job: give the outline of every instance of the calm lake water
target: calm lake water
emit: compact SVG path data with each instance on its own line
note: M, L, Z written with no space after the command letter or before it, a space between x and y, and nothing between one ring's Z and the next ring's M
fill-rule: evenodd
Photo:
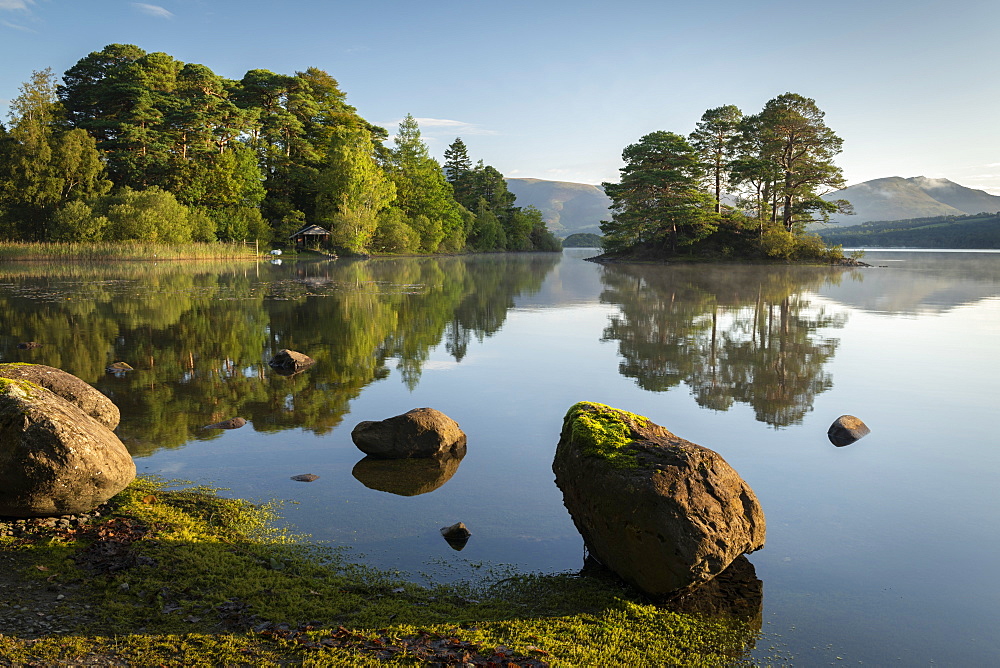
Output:
M763 586L763 635L753 655L760 660L795 664L994 665L1000 662L1000 581L995 574L1000 545L1000 447L996 426L1000 396L1000 253L867 252L872 268L601 266L583 261L595 251L573 248L561 254L240 265L175 264L107 266L0 264L0 358L58 366L99 387L123 409L119 435L135 456L139 472L220 485L235 497L285 500L284 515L297 528L376 565L441 578L470 576L485 562L545 573L580 569L584 548L554 485L551 463L563 415L576 400L596 401L646 415L678 435L720 452L756 491L768 519L767 545L749 557ZM385 468L365 463L349 437L354 424L432 406L456 419L468 434L468 453L457 467ZM856 414L872 428L872 434L846 448L831 446L825 430L839 414ZM276 376L265 364L282 347L315 357L317 365L293 377ZM441 538L438 528L459 521L471 528L471 541L458 553ZM237 415L251 421L245 428L222 432L201 427ZM105 373L105 364L121 359L136 369L119 377ZM320 476L309 484L289 479L305 472ZM44 344L30 351L16 348L26 340Z

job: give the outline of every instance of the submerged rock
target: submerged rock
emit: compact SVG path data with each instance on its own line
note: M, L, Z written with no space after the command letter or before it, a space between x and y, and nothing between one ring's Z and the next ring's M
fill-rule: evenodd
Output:
M30 350L39 348L43 345L41 343L33 341L23 342L17 344L17 348L23 350Z
M317 480L320 476L313 474L301 474L290 477L293 481L307 482L311 482Z
M725 570L739 555L762 548L765 537L765 516L752 490L718 453L680 438L646 418L596 403L582 402L573 406L566 415L553 466L557 484L564 494L564 502L590 553L624 580L655 598L700 586Z
M870 433L870 429L863 421L856 417L851 415L843 415L836 419L828 430L828 437L832 444L838 447L842 447L853 443Z
M417 408L400 415L380 421L364 421L355 426L351 434L353 442L364 453L373 457L388 459L457 456L463 456L466 445L466 436L454 420L434 408Z
M18 517L56 516L88 512L125 488L135 476L135 465L126 448L110 429L85 413L81 408L40 385L24 380L3 379L0 383L0 515Z
M440 531L442 535L451 547L457 551L461 551L466 545L471 535L471 533L463 522L459 522L450 526L442 527Z
M414 496L431 492L441 487L458 471L462 456L435 457L416 459L383 459L367 456L355 464L352 474L356 479L368 488L403 496Z
M123 377L126 373L134 370L132 366L124 362L118 361L107 364L106 371L118 377Z
M269 365L278 373L284 375L292 375L301 371L316 363L311 357L299 352L287 349L282 349L270 360Z
M39 364L8 363L10 364L0 364L0 378L28 381L44 387L77 406L112 431L118 426L120 419L120 410L109 398L92 386L81 379L61 369Z
M235 429L243 427L247 424L247 420L241 417L236 417L209 425L205 425L204 429Z

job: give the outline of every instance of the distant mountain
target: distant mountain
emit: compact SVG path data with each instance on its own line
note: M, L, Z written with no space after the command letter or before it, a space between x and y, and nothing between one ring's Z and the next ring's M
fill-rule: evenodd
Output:
M826 200L845 199L854 205L855 215L840 215L831 217L832 222L853 225L871 221L895 221L920 218L984 213L995 213L1000 211L1000 196L992 195L983 191L965 187L946 179L933 179L920 176L911 178L891 177L876 179L857 184L824 196Z
M600 220L610 220L609 208L611 201L600 186L568 182L552 181L529 178L506 178L508 190L516 196L515 206L534 206L540 210L548 227L556 236L563 237L576 233L587 233L600 234Z

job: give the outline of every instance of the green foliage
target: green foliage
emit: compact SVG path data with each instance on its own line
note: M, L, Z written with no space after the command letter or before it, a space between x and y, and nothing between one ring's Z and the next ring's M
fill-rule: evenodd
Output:
M734 155L734 142L743 116L741 111L732 104L717 108L707 110L689 137L690 143L698 152L702 160L702 164L715 197L715 213L722 213L722 195L727 184L729 167Z
M317 198L317 219L331 231L331 240L334 245L352 252L364 252L370 248L379 223L379 215L395 198L395 187L376 162L370 133L363 129L342 127L333 130L324 166L319 176L320 192Z
M110 224L106 217L94 214L91 207L81 201L70 201L55 211L52 217L49 237L51 241L80 242L95 242L103 239L105 229Z
M688 142L669 132L654 132L624 150L621 183L603 185L612 202L613 220L601 222L605 249L612 254L653 259L677 255L682 247L690 257L836 261L839 255L802 235L807 223L828 220L830 213L844 212L849 205L841 201L828 202L820 197L827 191L843 186L843 175L832 159L842 149L842 140L824 124L824 114L811 99L790 92L770 100L759 114L745 116L732 104L706 111ZM722 199L727 187L734 188L736 206L725 206ZM780 225L787 234L780 234L774 226ZM713 194L702 191L707 186Z
M381 253L411 253L419 251L420 238L416 231L407 224L403 212L395 207L389 207L381 212L378 217L377 226L372 244L372 250Z
M578 233L567 236L561 243L564 248L576 247L599 248L603 247L603 239L600 235L588 233Z
M657 247L676 254L678 246L690 245L712 233L717 225L717 217L712 210L712 198L698 188L704 173L697 152L684 138L673 133L659 131L645 136L637 143L626 147L622 155L625 165L621 170L621 182L603 184L605 191L612 200L613 220L601 223L608 251L620 251L640 245Z
M108 199L106 206L107 227L103 238L110 241L121 241L136 240L171 244L190 243L193 239L192 229L188 217L188 209L177 201L172 194L155 186L143 191L137 191L127 188Z
M104 176L104 167L93 140L85 131L66 128L62 122L64 112L55 95L55 78L50 69L33 73L32 80L21 87L21 93L11 104L11 128L0 145L0 211L5 212L7 225L1 232L9 239L44 240L57 231L52 228L52 217L60 207L70 202L87 200L105 194L112 185Z
M408 223L420 237L420 249L424 252L437 252L443 239L464 229L464 221L450 185L437 161L430 157L422 140L417 122L410 114L400 124L398 132L394 140L395 148L390 151L389 173L396 186L397 204L408 218Z
M46 241L139 239L164 242L260 240L286 243L293 232L310 222L330 229L332 244L348 252L459 252L466 250L475 222L474 210L481 196L487 200L502 229L487 250L510 248L519 250L556 249L557 243L536 223L533 213L515 208L501 173L481 163L474 169L460 138L449 149L447 174L428 153L412 115L402 122L392 150L382 145L388 132L360 118L333 77L316 67L288 75L252 68L238 81L224 79L202 64L182 62L163 52L148 53L134 44L111 44L80 59L64 73L61 85L50 70L35 73L12 104L9 130L0 126L0 239ZM382 216L391 207L403 213Z

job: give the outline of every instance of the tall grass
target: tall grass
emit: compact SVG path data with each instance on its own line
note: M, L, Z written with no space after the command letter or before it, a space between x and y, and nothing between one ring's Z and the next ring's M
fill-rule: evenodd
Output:
M237 243L211 243L165 244L134 242L97 242L93 243L57 242L28 243L24 242L0 242L0 261L76 260L87 261L140 261L244 259L256 259L255 247Z

